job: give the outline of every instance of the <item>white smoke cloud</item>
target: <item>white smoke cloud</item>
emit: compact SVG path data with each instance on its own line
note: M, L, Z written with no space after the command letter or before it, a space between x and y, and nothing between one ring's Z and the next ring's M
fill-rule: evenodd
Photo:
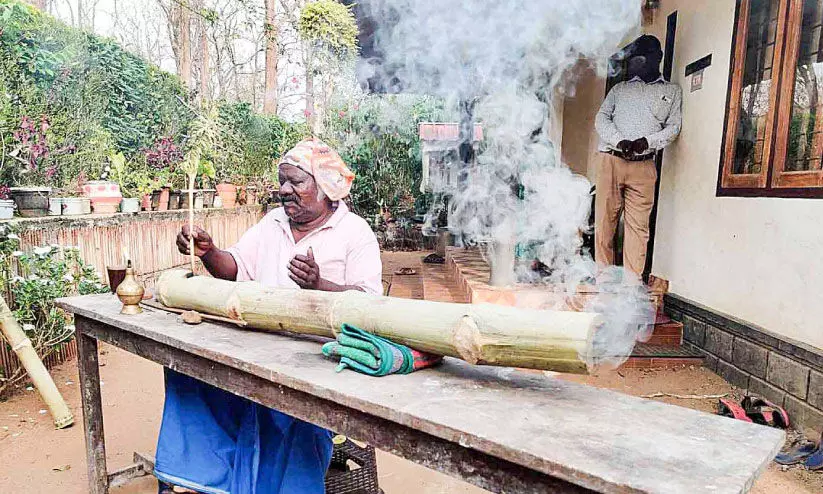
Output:
M451 191L449 226L463 237L487 245L497 268L503 266L514 275L511 253L515 245L528 248L549 268L540 280L562 286L572 295L580 283L598 280L600 295L586 308L603 314L606 321L585 358L591 364L620 364L627 356L640 332L645 332L654 315L646 290L629 275L616 268L600 274L590 256L581 253L581 231L586 228L590 207L590 184L585 177L574 175L558 158L559 144L550 141L549 117L558 91L562 93L570 69L582 58L595 62L601 73L606 73L608 57L618 49L617 44L640 24L639 0L444 0L360 0L360 8L378 21L374 39L387 67L394 67L406 91L439 96L450 102L474 101L474 118L483 124L485 138L474 165L465 170L465 181ZM536 275L531 269L517 269L519 281L534 281Z

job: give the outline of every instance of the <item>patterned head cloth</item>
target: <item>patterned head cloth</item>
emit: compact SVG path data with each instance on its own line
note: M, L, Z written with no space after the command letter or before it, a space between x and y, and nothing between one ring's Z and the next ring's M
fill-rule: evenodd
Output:
M339 201L349 194L355 175L346 165L339 155L326 144L318 139L307 139L302 141L284 155L278 166L285 164L293 165L312 175L320 189L333 201Z

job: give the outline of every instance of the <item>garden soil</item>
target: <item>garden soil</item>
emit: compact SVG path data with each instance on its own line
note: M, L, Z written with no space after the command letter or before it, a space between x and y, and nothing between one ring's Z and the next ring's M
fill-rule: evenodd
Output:
M0 405L0 493L45 493L80 494L87 492L87 479L76 362L69 362L52 371L55 381L75 414L76 424L67 430L54 430L50 417L35 390L22 389ZM130 464L133 450L153 454L162 411L163 395L162 367L107 345L101 345L101 375L108 465L112 469ZM592 376L561 376L557 377L639 396L660 392L680 394L735 394L736 390L716 375L702 368L685 368L677 370L644 371L635 369ZM380 484L387 494L425 493L440 494L478 494L487 492L388 454L381 453L378 457ZM775 464L771 464L755 485L752 492L759 494L775 493L816 494L823 492L823 473L812 473L796 467L784 471ZM152 477L146 477L120 488L112 489L112 494L155 494L157 487ZM672 404L712 412L716 400L686 400L671 398L659 399ZM386 254L386 273L402 266L405 260L419 259L420 253Z

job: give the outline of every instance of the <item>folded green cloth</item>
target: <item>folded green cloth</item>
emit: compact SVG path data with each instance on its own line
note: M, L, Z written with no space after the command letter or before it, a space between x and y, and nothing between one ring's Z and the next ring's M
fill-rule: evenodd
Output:
M350 368L362 373L374 376L384 376L390 374L406 374L422 368L433 366L442 361L442 356L417 351L403 345L397 344L348 324L344 324L336 340L323 345L322 352L329 357L340 357L340 362L336 369L337 372Z

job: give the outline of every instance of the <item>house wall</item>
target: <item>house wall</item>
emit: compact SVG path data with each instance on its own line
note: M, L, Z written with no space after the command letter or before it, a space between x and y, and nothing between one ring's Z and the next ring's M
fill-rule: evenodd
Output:
M743 198L715 197L724 122L735 8L734 0L671 0L662 3L661 12L650 31L662 37L665 33L666 17L671 11L678 10L677 33L672 80L684 87L683 110L683 128L680 139L665 151L661 187L654 258L654 272L670 281L672 291L686 298L761 326L772 332L823 349L823 306L817 286L823 286L823 229L818 226L823 213L823 201L813 199ZM690 94L684 72L685 65L710 53L714 56L704 74L703 89Z
M823 285L823 229L818 226L823 213L823 200L807 199L716 197L716 190L725 112L735 9L735 0L668 0L662 3L654 23L645 29L665 41L667 15L678 10L677 29L672 80L683 87L683 126L680 138L665 151L658 211L653 273L669 280L672 292L722 313L731 315L780 336L823 349L823 307L819 288ZM593 143L597 142L593 130L586 136L585 129L593 129L593 115L602 100L602 80L592 74L579 80L577 94L565 102L563 152L568 163L593 178L595 174ZM704 71L703 89L689 93L689 79L684 76L685 65L712 53L712 65Z
M561 149L562 161L568 165L574 173L586 176L593 181L595 167L589 165L594 163L597 155L598 139L596 133L592 131L596 114L603 99L605 88L605 78L599 77L595 70L588 64L584 62L576 66L572 75L574 81L573 92L564 101L562 142Z

